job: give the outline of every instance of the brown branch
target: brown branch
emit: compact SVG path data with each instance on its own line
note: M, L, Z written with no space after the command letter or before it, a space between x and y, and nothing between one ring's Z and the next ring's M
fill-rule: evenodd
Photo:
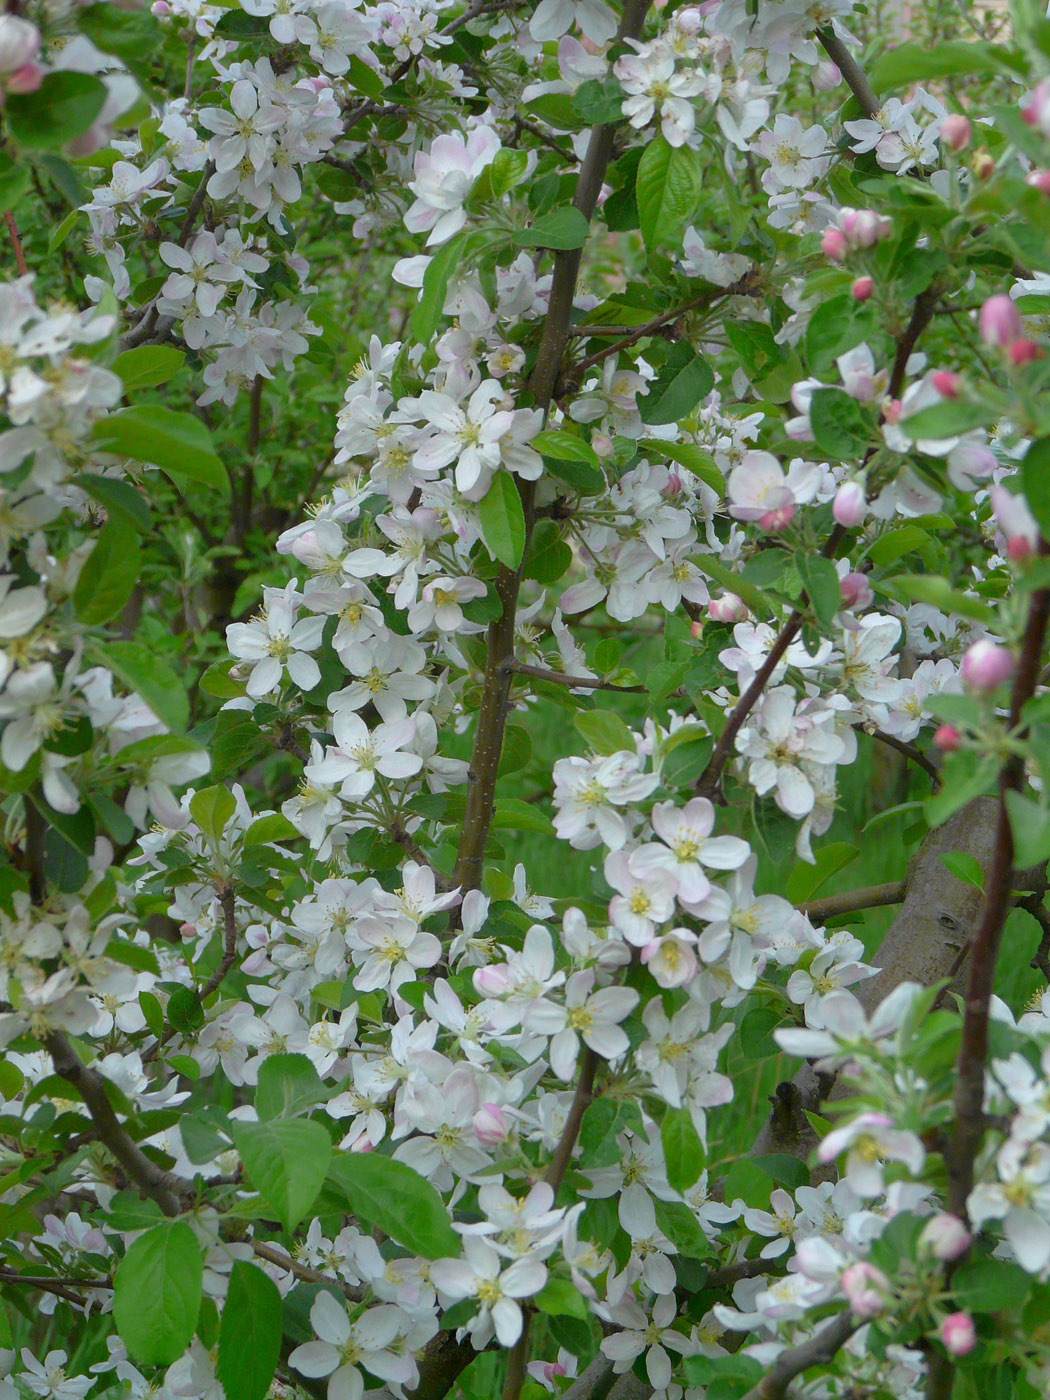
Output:
M755 273L750 269L737 282L726 288L715 288L700 294L686 303L662 313L631 330L614 344L594 353L572 368L573 375L579 377L589 368L635 343L640 339L653 334L665 325L694 310L712 305L720 299L736 295L747 295L755 286ZM588 328L584 325L572 328L571 334L581 336L608 333L605 327Z
M934 786L939 787L941 783L941 775L935 764L917 746L878 729L868 729L862 722L852 726L856 730L869 734L875 740L893 749L921 768L929 775Z
M509 704L511 676L504 663L513 658L517 602L520 588L521 564L514 569L501 564L496 576L495 591L501 606L501 616L488 625L485 674L476 726L454 880L466 892L480 886L483 869L483 856L491 820L495 788ZM535 405L546 413L554 396L564 358L582 252L580 248L556 252L547 313L529 386ZM615 123L593 125L571 204L589 221L595 210L612 151ZM617 39L639 36L650 0L626 0ZM517 482L525 524L523 555L528 546L534 519L535 482Z
M897 349L887 389L887 396L891 399L898 398L903 388L907 364L922 332L930 322L941 293L941 286L936 282L916 297L908 324L897 344Z
M788 648L802 627L805 615L801 609L794 609L783 626L763 664L731 713L725 727L717 740L710 759L696 786L697 793L719 803L725 803L722 791L722 776L725 767L732 757L735 739L740 729L761 697L770 679ZM836 524L821 551L821 558L833 558L846 529Z
M29 270L15 217L11 210L4 210L4 217L8 230L18 272L20 276L28 275Z
M198 990L197 994L201 1004L217 989L237 960L235 904L235 893L232 886L224 885L218 892L218 899L223 915L223 948L219 963L207 980ZM162 1049L177 1033L174 1027L169 1026L161 1037L144 1051L141 1058L143 1066L156 1059Z
M142 1195L156 1202L166 1216L178 1215L182 1208L180 1195L192 1192L191 1184L160 1168L144 1154L118 1119L106 1093L105 1081L100 1073L85 1066L76 1055L64 1034L54 1031L43 1037L43 1046L51 1056L56 1073L78 1091L90 1114L99 1140L108 1148Z
M646 693L646 687L642 685L624 686L611 683L599 677L580 677L511 659L504 663L504 670L573 688L608 690L623 693Z
M830 27L816 29L816 37L832 61L836 65L867 118L874 118L881 105L865 73L844 43Z
M365 1296L364 1290L323 1272L302 1264L280 1249L266 1242L251 1240L251 1247L257 1256L287 1271L300 1281L323 1284L338 1289L349 1301L360 1302Z
M511 139L512 144L520 132L525 131L532 135L545 146L554 151L566 161L572 164L579 164L578 158L570 148L559 142L555 138L536 123L516 113L513 119L513 126L514 130Z
M159 341L167 337L175 321L169 317L159 318L155 298L135 325L126 332L120 341L120 349L125 350L145 343L152 338ZM203 169L200 182L191 198L175 241L179 247L186 247L207 193L207 185L215 170L215 162L209 161Z
M594 1083L599 1058L591 1048L585 1048L579 1064L579 1075L573 1099L560 1137L545 1174L544 1179L556 1193L562 1184L578 1135L584 1114L593 1097Z
M907 886L905 881L896 881L830 895L823 898L807 901L797 906L813 923L819 924L831 919L865 909L897 904L904 900Z
M398 844L418 863L433 873L436 887L446 892L454 888L452 880L435 866L420 846L398 821L389 828L389 835Z
M839 1314L805 1342L781 1353L766 1376L744 1396L742 1400L783 1400L792 1381L810 1367L830 1362L843 1344L863 1325L861 1319L855 1318L851 1312L846 1311Z
M1008 909L1013 881L1014 842L1005 798L1010 791L1020 791L1024 781L1024 756L1013 752L1000 769L997 825L993 861L987 877L981 919L970 947L970 969L964 1007L962 1036L956 1068L955 1115L950 1151L946 1154L949 1184L949 1209L965 1220L967 1201L973 1182L974 1162L984 1128L983 1107L985 1067L988 1050L989 1006L1002 931ZM1020 724L1023 708L1036 689L1050 610L1050 589L1040 589L1032 594L1012 689L1008 725L1013 733ZM1045 557L1050 551L1045 540L1039 540L1039 553Z

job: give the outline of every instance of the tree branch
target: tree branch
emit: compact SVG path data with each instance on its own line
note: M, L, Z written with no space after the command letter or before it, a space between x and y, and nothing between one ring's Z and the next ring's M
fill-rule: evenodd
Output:
M865 909L897 904L904 900L907 886L905 881L896 881L848 891L805 902L797 907L815 924L821 924L828 920Z
M4 215L15 259L16 266L20 276L28 275L29 270L24 253L23 247L14 214L11 210L5 210Z
M830 1362L843 1344L861 1327L862 1322L848 1311L839 1314L805 1342L781 1353L766 1376L744 1396L742 1400L783 1400L792 1381L810 1367Z
M993 860L985 885L985 896L981 919L970 948L970 971L966 993L954 1099L955 1119L950 1150L946 1155L949 1181L949 1209L963 1219L967 1217L967 1200L973 1184L974 1162L984 1128L983 1105L985 1067L988 1050L989 1007L1002 930L1008 910L1013 879L1014 845L1006 799L1008 792L1021 790L1024 780L1024 759L1021 753L1012 753L1000 769L997 824ZM1017 731L1023 708L1036 689L1050 610L1050 589L1043 588L1032 594L1011 695L1008 728ZM1045 540L1039 539L1039 554L1045 557L1050 551Z
M606 690L623 693L646 693L646 687L642 685L626 686L617 685L597 677L580 677L547 668L520 662L513 658L504 663L504 669L520 675L524 675L573 688Z
M287 1271L300 1281L318 1283L337 1289L350 1301L359 1302L366 1296L364 1291L337 1278L300 1263L282 1250L266 1242L254 1240L250 1241L252 1249L257 1256Z
M831 60L836 65L867 118L874 118L881 105L865 73L844 43L830 27L817 28L816 36Z

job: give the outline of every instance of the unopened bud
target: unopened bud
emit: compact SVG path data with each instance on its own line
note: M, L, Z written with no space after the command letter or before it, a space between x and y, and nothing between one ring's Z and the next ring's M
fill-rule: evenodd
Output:
M795 513L793 504L787 504L775 508L765 513L760 517L758 522L761 528L770 533L778 532L786 528L793 518Z
M509 1131L509 1123L506 1115L501 1107L494 1103L484 1103L473 1117L473 1127L478 1140L485 1146L495 1146L507 1138Z
M839 261L843 260L848 250L847 239L840 229L830 228L824 232L821 241L821 247L826 257L833 261Z
M903 406L900 399L887 397L882 403L881 410L884 421L891 424L896 424L901 418Z
M855 527L863 521L867 512L867 502L863 484L855 479L842 484L837 490L833 504L833 517L838 524L848 528Z
M611 456L614 450L613 441L606 433L596 432L591 436L591 446L595 453L601 458Z
M165 18L169 16L171 12L171 7L167 0L154 0L150 8L153 15L159 18Z
M510 989L510 979L505 967L497 966L486 966L475 969L472 980L475 991L483 997L498 997L503 995Z
M19 95L29 94L38 90L42 84L45 73L43 66L34 60L22 65L7 77L4 85L7 92Z
M940 133L942 142L955 152L961 150L969 144L971 137L971 126L969 121L963 114L951 113L943 119Z
M938 370L931 375L931 382L933 386L942 397L953 399L958 397L961 381L960 376L952 371Z
M41 40L39 30L35 24L13 13L0 14L0 75L10 75L35 59L40 49Z
M919 1247L939 1260L948 1261L957 1259L968 1249L972 1240L971 1234L959 1217L949 1212L939 1212L928 1220L919 1237Z
M947 753L953 752L960 747L962 740L961 732L954 726L950 724L943 724L936 729L933 738L933 744L941 751Z
M953 1356L963 1356L972 1351L976 1344L976 1334L973 1319L967 1312L957 1312L946 1317L941 1324L940 1335L946 1350Z
M727 592L718 598L712 598L708 605L708 613L712 620L723 623L734 624L745 620L748 615L748 608L737 595Z
M989 179L995 172L995 160L986 149L982 148L973 155L971 162L971 167L977 179L982 180Z
M873 1318L885 1310L890 1292L890 1281L883 1272L865 1260L860 1260L845 1269L841 1276L840 1283L854 1315L861 1319Z
M864 608L872 602L874 595L870 582L864 574L857 572L853 572L845 575L840 581L840 592L844 605L851 609Z
M1027 184L1036 189L1043 194L1050 194L1050 170L1043 169L1030 171L1025 178Z
M1022 331L1021 318L1016 306L1010 297L1004 294L997 294L988 298L982 305L979 316L979 329L982 340L989 346L1005 348L1021 337Z
M871 297L875 288L875 283L873 277L865 275L854 280L851 287L851 294L856 301L864 302Z
M197 936L197 929L195 925L189 922L183 922L180 926L179 930L180 934L183 938L191 938Z
M961 672L963 680L971 689L983 693L990 693L1008 680L1015 669L1014 655L1005 647L983 638L968 649L962 661Z
M1008 358L1015 367L1043 358L1045 352L1037 343L1025 337L1019 337L1010 344L1008 350Z
M366 1135L362 1135L356 1139L350 1146L349 1150L353 1153L368 1153L374 1151L374 1145L371 1139Z
M839 86L842 81L841 72L837 65L826 60L821 62L812 70L811 79L815 90L822 92L830 91Z
M1007 556L1011 561L1018 562L1029 558L1033 552L1032 542L1025 535L1014 535L1007 540Z
M697 619L690 622L689 633L695 640L699 640L703 637L704 625L701 620Z

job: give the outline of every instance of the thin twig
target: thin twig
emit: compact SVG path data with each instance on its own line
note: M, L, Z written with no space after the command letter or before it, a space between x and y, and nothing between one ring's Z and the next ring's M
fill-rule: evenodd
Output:
M832 28L817 28L816 36L829 57L839 70L868 119L874 119L881 105L865 73L844 43Z
M984 1128L983 1107L985 1068L988 1051L989 1007L1002 930L1008 909L1013 881L1014 843L1005 796L1012 791L1020 791L1024 781L1024 758L1022 753L1011 753L999 773L999 809L992 865L988 873L980 922L969 948L970 968L964 1008L962 1035L956 1067L955 1116L950 1150L946 1155L949 1186L949 1210L966 1219L968 1198L973 1184L974 1162ZM1036 689L1050 610L1050 588L1033 592L1011 693L1008 729L1017 732L1024 707ZM1050 552L1047 542L1040 538L1037 552L1044 557Z
M324 1284L337 1289L350 1301L359 1302L366 1296L364 1290L323 1272L302 1264L280 1249L266 1242L251 1240L251 1246L257 1256L288 1272L301 1281Z
M511 659L504 663L505 670L573 688L608 690L623 693L646 693L646 688L642 685L623 686L606 681L599 677L581 677Z
M4 217L8 230L15 258L16 265L20 276L28 275L29 270L15 217L11 210L4 210Z

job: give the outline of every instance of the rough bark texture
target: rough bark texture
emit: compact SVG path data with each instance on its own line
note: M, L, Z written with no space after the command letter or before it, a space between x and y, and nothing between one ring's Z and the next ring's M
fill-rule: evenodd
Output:
M974 856L986 873L992 862L998 806L996 797L989 795L971 800L940 827L929 832L912 861L905 881L906 895L897 916L872 958L881 971L851 989L869 1014L900 982L911 981L926 985L951 977L950 991L963 990L967 946L974 933L981 909L983 891L955 877L939 859L942 854L957 850ZM756 1153L784 1152L805 1159L818 1142L804 1111L816 1112L834 1090L833 1076L819 1074L805 1063L792 1080L777 1085L770 1115L752 1150Z

